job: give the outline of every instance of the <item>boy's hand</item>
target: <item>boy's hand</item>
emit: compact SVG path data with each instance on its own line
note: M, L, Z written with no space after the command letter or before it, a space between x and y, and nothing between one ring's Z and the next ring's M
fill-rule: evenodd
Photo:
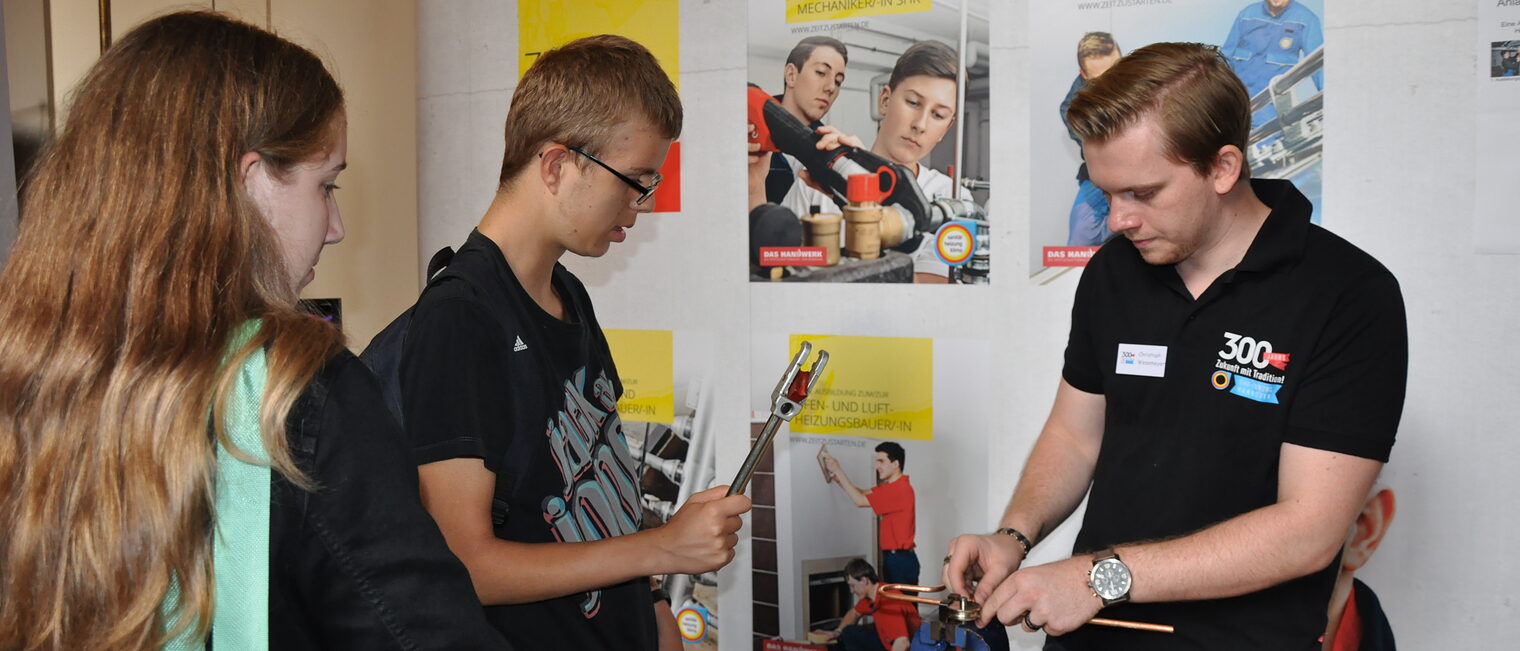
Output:
M654 531L657 535L657 544L664 559L664 569L656 573L698 574L719 569L732 560L738 539L737 532L741 526L740 515L751 510L751 499L743 495L725 496L728 486L723 484L693 495L670 519L667 523Z

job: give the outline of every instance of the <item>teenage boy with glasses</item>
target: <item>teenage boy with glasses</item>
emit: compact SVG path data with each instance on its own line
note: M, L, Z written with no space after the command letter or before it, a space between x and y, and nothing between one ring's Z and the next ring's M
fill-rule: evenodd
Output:
M681 127L682 109L674 87L648 50L622 37L597 35L542 54L514 91L506 126L506 147L499 188L484 217L440 278L431 283L415 307L400 364L401 404L421 480L421 499L468 570L490 620L517 648L654 649L661 646L647 576L674 573L700 574L730 562L747 497L723 497L726 485L695 495L663 526L643 531L638 472L623 435L616 405L622 386L584 286L557 261L567 252L596 258L624 239L639 213L652 210L659 169Z

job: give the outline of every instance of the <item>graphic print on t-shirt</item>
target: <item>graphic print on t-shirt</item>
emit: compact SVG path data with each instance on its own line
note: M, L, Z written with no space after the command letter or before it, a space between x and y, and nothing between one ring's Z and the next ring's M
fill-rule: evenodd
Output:
M1289 353L1274 352L1272 342L1225 331L1225 348L1219 351L1211 381L1215 389L1222 390L1228 389L1232 394L1262 403L1279 404L1277 394L1285 380L1286 368L1291 357ZM1276 373L1265 370L1269 366L1284 373Z
M557 540L564 542L592 541L633 533L638 530L641 500L632 459L617 411L614 386L603 370L589 388L592 398L587 397L587 368L582 367L563 383L564 407L546 423L549 448L561 474L563 495L546 497L542 506L543 516L550 525ZM601 590L587 592L580 605L582 614L588 619L597 615L601 602Z

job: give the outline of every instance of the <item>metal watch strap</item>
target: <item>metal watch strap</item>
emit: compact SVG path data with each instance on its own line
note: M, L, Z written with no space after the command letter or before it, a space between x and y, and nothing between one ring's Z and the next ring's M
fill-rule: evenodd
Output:
M994 533L999 534L1004 534L1012 536L1018 541L1022 548L1024 556L1027 557L1034 546L1030 539L1018 530L1011 527L1004 527L996 530Z

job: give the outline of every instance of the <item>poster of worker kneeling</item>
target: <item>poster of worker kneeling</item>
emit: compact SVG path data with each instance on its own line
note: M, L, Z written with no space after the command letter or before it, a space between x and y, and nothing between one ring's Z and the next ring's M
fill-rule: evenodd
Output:
M750 279L756 282L989 283L992 269L988 203L990 188L988 0L947 3L924 0L750 0L747 85L749 249Z
M935 586L941 582L941 560L955 534L985 530L989 440L998 420L987 340L936 338L758 333L751 339L751 434L760 439L775 421L771 452L757 467L750 491L755 500L752 528L754 634L770 649L857 648L896 648L890 643L917 630L925 614L932 618L935 609L879 594L880 587L894 584ZM789 359L797 362L795 376L786 365ZM805 341L807 356L798 359Z
M1147 209L1162 200L1146 194L1147 187L1103 187L1106 171L1111 186L1124 169L1092 170L1108 161L1093 161L1083 150L1082 120L1071 120L1073 101L1125 56L1156 42L1183 42L1213 45L1242 83L1250 100L1251 123L1244 147L1251 178L1289 179L1313 204L1312 221L1321 223L1325 68L1323 18L1327 0L1075 0L1064 2L1030 2L1029 15L1032 66L1030 154L1031 158L1030 277L1045 283L1072 267L1082 267L1102 244L1126 231L1125 213ZM1105 94L1098 92L1083 99L1087 107L1101 107ZM1119 210L1111 221L1111 200ZM1085 110L1078 101L1077 117Z

